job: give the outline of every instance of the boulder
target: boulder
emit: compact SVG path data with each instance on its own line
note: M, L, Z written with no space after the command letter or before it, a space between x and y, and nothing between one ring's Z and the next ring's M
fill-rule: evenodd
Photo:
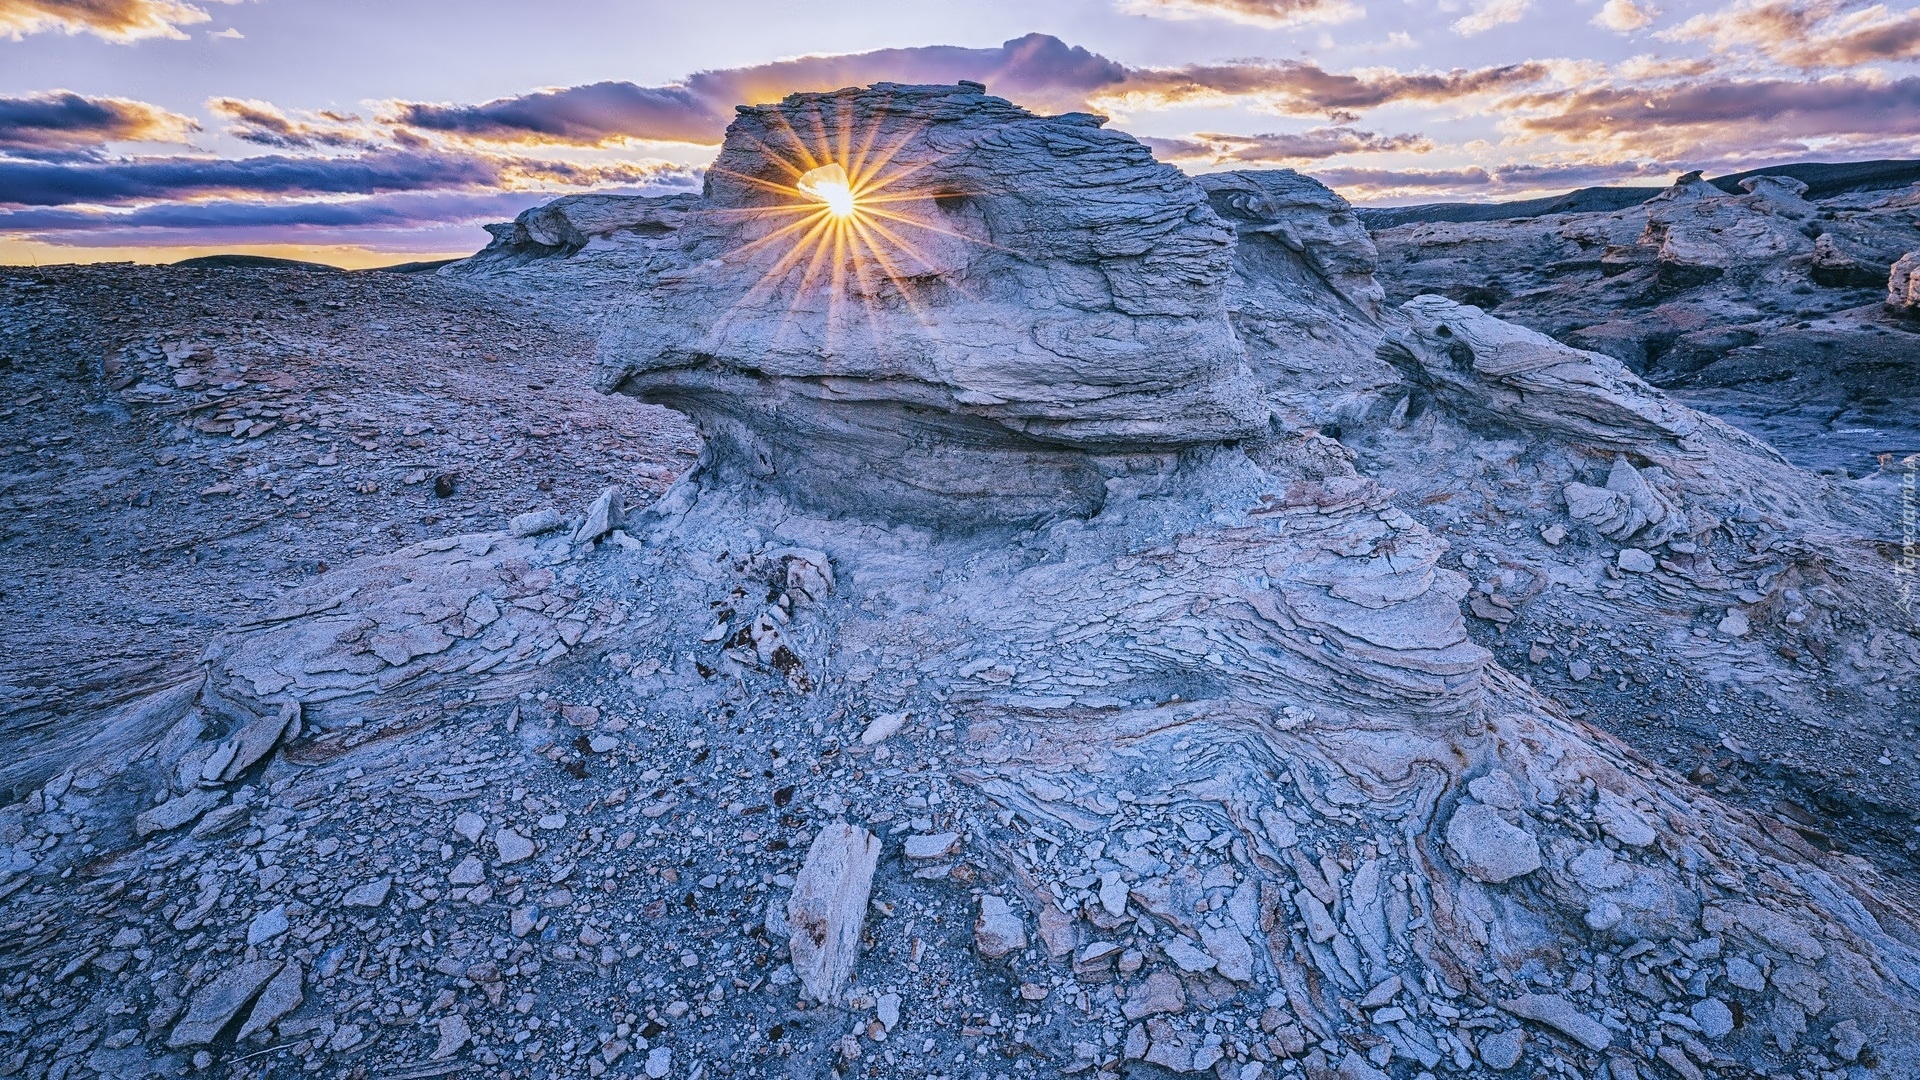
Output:
M1126 453L1162 452L1261 433L1266 418L1226 312L1234 236L1199 188L1136 141L1086 114L1040 117L970 86L910 87L882 84L743 108L728 131L697 213L650 242L657 278L610 319L600 345L599 385L686 412L704 432L712 474L751 482L820 512L961 528L1094 513L1105 498L1106 480ZM782 160L814 160L849 140L888 148L883 159L842 170L852 207L841 219L799 185ZM867 229L863 196L886 187L883 227ZM816 282L842 280L844 299L821 308Z
M1920 316L1920 251L1912 251L1900 257L1892 266L1889 273L1886 306L1896 314Z
M1505 820L1493 808L1477 804L1466 804L1455 811L1446 828L1446 841L1456 865L1472 879L1489 883L1502 883L1540 869L1542 862L1538 841L1529 833Z
M809 847L785 910L793 968L808 994L818 1002L839 1005L853 972L881 842L861 827L837 821L822 828Z
M280 960L264 960L243 963L221 972L193 995L186 1015L173 1029L167 1041L168 1048L176 1049L207 1044L259 996L283 966Z
M1885 263L1877 266L1845 250L1832 234L1823 234L1816 238L1811 257L1810 276L1815 283L1823 286L1845 288L1878 286L1889 274Z
M1028 941L1024 921L1002 897L986 893L980 899L979 912L974 924L975 945L981 955L989 960L998 959L1025 947Z

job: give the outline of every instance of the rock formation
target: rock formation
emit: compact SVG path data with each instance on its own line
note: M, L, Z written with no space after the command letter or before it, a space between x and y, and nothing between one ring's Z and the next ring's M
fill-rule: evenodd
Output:
M1717 514L1756 504L1791 532L1837 534L1872 517L1745 434L1668 400L1613 361L1435 297L1383 312L1371 243L1336 195L1289 172L1182 179L1088 117L1036 118L974 89L878 86L742 110L700 204L679 228L621 242L650 276L602 337L601 385L687 411L709 439L708 458L640 531L667 566L743 533L827 552L846 592L782 625L825 694L846 693L830 658L886 655L927 675L980 752L967 783L1006 813L985 838L1064 963L1096 982L1127 947L1149 953L1143 979L1225 977L1220 991L1274 1002L1316 1042L1308 1069L1371 1076L1399 1061L1474 1071L1476 1038L1446 1022L1467 995L1538 1026L1533 1051L1592 1068L1771 1067L1846 1019L1886 1033L1873 1068L1910 1069L1920 1045L1884 1018L1920 993L1920 954L1903 942L1916 917L1857 868L1813 867L1752 818L1694 794L1557 711L1469 639L1460 608L1512 604L1439 563L1449 546L1304 424L1364 426L1358 453L1457 487L1462 475L1417 450L1513 439L1561 465L1540 477L1572 527L1651 550L1673 547L1670 607L1699 608ZM1746 199L1782 209L1740 220L1738 244L1721 235L1721 194L1683 183L1649 213L1643 240L1651 279L1674 288L1728 274L1741 259L1808 244L1790 186L1757 182ZM902 221L846 247L810 251L780 188L836 145L886 146ZM1205 1031L1160 1018L1127 1039L1128 1053L1180 1071L1221 1060ZM1678 1007L1714 1017L1730 998L1749 1011L1737 1038L1661 1019ZM1772 971L1774 996L1743 999L1733 969ZM1066 851L1104 848L1084 886L1067 880ZM1645 957L1678 967L1671 989L1649 985ZM1176 828L1195 841L1182 851L1141 845ZM1478 1060L1510 1065L1518 1052L1489 1039Z
M1409 223L1379 231L1380 277L1394 303L1435 292L1576 346L1607 354L1692 405L1759 432L1799 464L1860 475L1875 471L1877 454L1913 446L1920 437L1909 413L1893 404L1920 393L1920 367L1910 327L1892 316L1900 301L1879 302L1892 265L1920 242L1920 189L1848 193L1807 200L1805 183L1785 177L1759 175L1741 181L1742 192L1728 193L1693 174L1639 206L1496 221Z
M1887 306L1895 312L1904 315L1912 315L1920 311L1920 250L1902 255L1893 265L1890 271L1888 282Z

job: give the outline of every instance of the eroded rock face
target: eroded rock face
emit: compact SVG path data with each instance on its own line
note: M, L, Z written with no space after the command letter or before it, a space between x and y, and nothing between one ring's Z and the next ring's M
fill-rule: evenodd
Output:
M1281 173L1189 182L1084 117L1036 118L971 88L872 87L743 111L705 196L675 225L598 240L521 272L628 269L632 283L602 344L602 385L687 409L711 439L703 466L614 540L483 537L480 551L419 551L345 575L338 604L316 594L216 651L220 688L256 703L298 689L335 700L383 691L390 707L444 693L450 672L472 673L480 701L533 677L564 612L600 613L573 645L698 659L699 672L649 702L649 722L684 730L712 722L709 677L831 722L852 714L877 735L844 748L879 765L915 743L907 718L942 717L955 737L938 752L962 804L978 954L1096 985L1124 976L1152 1001L1091 1046L1179 1071L1211 1069L1229 1054L1195 1004L1273 1009L1274 1045L1328 1075L1327 1045L1356 1039L1333 1075L1504 1070L1530 1053L1588 1074L1643 1058L1676 1012L1755 981L1785 996L1767 1017L1774 1050L1746 1031L1677 1061L1730 1059L1754 1070L1920 1005L1920 955L1905 940L1920 920L1864 863L1826 859L1571 718L1469 636L1466 612L1495 623L1565 604L1586 622L1630 611L1674 628L1673 665L1734 667L1785 681L1780 664L1688 633L1697 611L1737 605L1750 551L1723 524L1751 502L1782 559L1813 544L1852 566L1861 514L1756 441L1674 403L1612 362L1443 299L1376 311L1363 241L1324 189ZM919 277L848 273L782 278L781 223L806 220L777 161L815 121L896 150L902 208L941 216ZM880 840L837 819L819 831L781 912L798 982L827 1003L855 983ZM1541 569L1529 596L1449 553L1454 525L1480 548ZM1661 252L1681 266L1704 193L1682 188L1666 201ZM1480 1054L1453 1018L1485 1005L1534 1026ZM1920 1036L1892 1030L1875 1048L1886 1078L1920 1063ZM1108 1006L1034 984L1061 1026ZM428 605L416 595L424 572L458 585L458 604ZM1657 567L1615 586L1621 537ZM531 615L483 619L499 581ZM1880 611L1884 597L1836 582L1833 601ZM1296 423L1317 416L1351 428L1347 447ZM1560 533L1488 528L1539 511ZM596 603L645 591L644 620ZM1324 356L1336 378L1308 377L1300 355ZM880 665L913 681L870 688ZM1563 543L1595 564L1553 562ZM495 623L520 636L490 650Z
M1383 293L1374 276L1378 256L1373 241L1343 198L1315 180L1287 169L1203 174L1195 178L1215 210L1237 233L1228 304L1235 330L1247 350L1250 365L1277 428L1299 430L1332 423L1345 407L1397 381L1393 369L1372 355L1380 337Z
M880 85L741 110L698 204L648 248L651 287L614 320L601 341L601 385L684 411L703 427L713 468L831 512L950 525L987 524L1094 512L1105 498L1104 479L1128 468L1117 455L1171 450L1256 433L1265 424L1225 311L1234 237L1192 182L1092 116L1039 117L970 88ZM798 189L798 173L834 155L844 158L858 210L842 221Z
M1798 180L1765 175L1746 179L1733 195L1691 176L1643 205L1601 212L1559 213L1528 219L1407 224L1378 231L1379 277L1394 304L1432 292L1544 333L1564 343L1609 355L1687 403L1760 434L1801 466L1844 469L1857 476L1877 469L1876 453L1914 444L1913 418L1892 403L1920 394L1920 369L1909 333L1888 315L1904 301L1885 297L1889 267L1920 240L1912 214L1920 199L1920 187L1825 196L1811 201Z

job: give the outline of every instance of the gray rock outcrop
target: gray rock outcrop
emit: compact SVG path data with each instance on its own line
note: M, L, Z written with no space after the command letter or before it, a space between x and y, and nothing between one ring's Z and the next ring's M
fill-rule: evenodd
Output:
M1739 424L1767 439L1798 464L1861 475L1877 468L1877 453L1914 445L1920 429L1895 403L1920 394L1920 367L1908 333L1894 318L1905 296L1884 294L1890 267L1920 239L1911 213L1920 202L1920 187L1808 197L1805 184L1786 177L1759 175L1741 181L1741 192L1727 193L1693 175L1640 206L1508 220L1403 224L1376 232L1380 280L1394 304L1432 292L1538 331L1569 345L1609 355L1689 405Z
M1903 254L1891 267L1888 280L1887 307L1899 314L1912 316L1920 313L1920 250Z
M649 723L706 729L752 695L853 728L833 753L875 771L920 739L961 801L966 869L948 862L952 842L917 850L913 880L973 882L974 955L1022 968L1022 997L1065 1026L1100 999L1130 1025L1103 1041L1111 1056L1195 1072L1244 1055L1191 1013L1197 1000L1261 1005L1260 1027L1311 1076L1539 1066L1590 1075L1677 1045L1673 1018L1763 970L1788 1003L1766 1005L1771 1044L1744 1030L1676 1059L1761 1070L1920 1006L1919 916L1861 860L1827 859L1587 726L1501 662L1467 621L1646 619L1676 630L1663 658L1690 675L1736 670L1784 687L1815 678L1764 652L1691 634L1700 611L1829 609L1886 610L1887 597L1857 576L1873 515L1741 433L1674 402L1611 360L1439 297L1387 308L1369 282L1373 245L1330 191L1290 173L1187 179L1089 116L1039 117L965 86L859 88L742 110L699 199L563 206L525 217L464 273L495 288L601 289L600 385L686 411L709 439L699 468L597 546L552 533L468 537L350 566L212 650L213 683L257 715L291 695L321 719L366 702L431 716L450 690L518 712L545 667L610 659L648 698ZM850 1002L881 846L835 792L819 792L820 826L785 900L768 905L809 997ZM1728 197L1684 184L1647 212L1632 272L1661 284L1741 269L1707 241ZM1781 185L1756 184L1745 198L1785 208L1736 230L1753 250L1787 250L1801 212ZM843 168L857 212L841 222L806 190L824 158ZM1889 1079L1920 1066L1920 1032L1887 1031L1871 1067ZM1124 978L1143 993L1132 1017L1087 989ZM1474 1054L1473 1033L1510 1026L1494 1009L1534 1026ZM600 707L555 704L561 722L591 727ZM633 656L699 658L677 671ZM642 814L673 808L664 785Z
M1162 453L1257 433L1265 423L1225 311L1234 237L1199 189L1129 136L1103 130L1092 116L1039 117L967 87L876 86L743 109L710 174L700 209L648 246L654 285L613 318L602 340L601 385L688 413L707 437L708 469L762 484L810 508L946 526L1010 523L1096 511L1131 453ZM795 186L799 166L841 143L873 148L849 165L856 199L872 191L873 211L842 222L819 212Z

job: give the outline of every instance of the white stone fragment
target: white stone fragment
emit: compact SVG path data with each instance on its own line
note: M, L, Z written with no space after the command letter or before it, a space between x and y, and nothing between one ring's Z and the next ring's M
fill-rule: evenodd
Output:
M1508 881L1540 869L1542 862L1538 842L1531 834L1505 821L1493 808L1476 803L1461 806L1453 815L1446 828L1447 845L1460 869L1475 880L1495 884Z
M976 947L982 956L988 959L997 959L1025 947L1027 943L1025 924L1002 897L986 893L980 900L980 910L974 926Z
M1620 550L1617 559L1617 565L1621 570L1633 573L1649 573L1657 569L1657 563L1653 556L1645 550L1630 547Z
M1611 1044L1612 1035L1608 1028L1581 1011L1565 998L1558 995L1529 994L1499 1003L1501 1009L1521 1018L1534 1021L1555 1029L1594 1051L1606 1050Z
M892 712L875 717L864 730L859 739L860 744L864 746L874 746L900 731L906 723L909 717L908 712Z
M503 828L496 833L494 840L499 865L510 865L527 860L533 856L536 850L534 842L513 829Z
M509 520L509 531L514 537L519 538L534 536L560 528L564 523L564 517L556 510L549 507L515 516Z
M830 1005L839 1005L852 974L881 846L879 840L864 829L842 821L824 826L810 846L787 903L786 914L793 969L811 998Z

